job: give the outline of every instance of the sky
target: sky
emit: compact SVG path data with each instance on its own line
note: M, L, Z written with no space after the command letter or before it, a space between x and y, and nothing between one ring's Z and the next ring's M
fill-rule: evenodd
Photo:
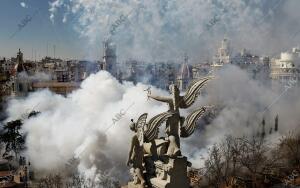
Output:
M119 61L131 58L148 61L164 61L169 60L182 61L184 52L189 55L191 61L198 63L211 58L215 52L221 40L225 37L229 38L232 49L236 52L245 48L256 54L272 56L282 51L286 51L299 44L300 23L299 14L300 0L232 0L228 1L220 0L155 0L151 1L143 0L29 0L0 0L0 56L12 57L16 55L18 48L22 49L26 59L36 58L43 57L47 54L47 42L48 44L48 56L54 56L53 46L56 45L56 57L83 59L101 59L103 41L109 38L117 45L117 54ZM18 25L28 17L33 15L38 9L38 13L13 37L9 37L18 29Z
M26 0L22 1L18 0L0 0L0 22L1 26L0 33L0 57L15 57L19 48L23 51L25 59L35 59L35 53L38 60L40 57L44 57L47 53L47 42L48 44L48 55L53 57L54 53L53 46L56 45L56 56L64 58L82 58L80 43L80 39L69 24L61 24L61 22L52 23L49 17L50 15L49 10L49 2L45 0ZM18 29L18 25L22 24L22 20L26 19L27 15L33 17L25 26L12 37L11 37ZM38 12L34 17L33 15L38 11Z

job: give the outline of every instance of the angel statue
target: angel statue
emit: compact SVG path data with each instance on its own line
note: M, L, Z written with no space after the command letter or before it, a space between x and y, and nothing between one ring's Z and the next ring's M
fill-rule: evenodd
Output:
M207 108L206 106L198 108L189 114L186 118L180 116L179 108L188 108L194 103L201 89L212 77L207 77L192 83L188 88L184 96L180 96L180 93L176 85L170 85L171 95L167 97L155 96L149 92L148 97L162 102L166 102L169 106L169 110L154 116L147 122L147 113L142 114L138 119L137 122L131 122L130 129L136 133L132 138L130 150L127 165L132 166L131 170L133 177L133 181L128 183L128 188L145 187L145 186L161 188L165 188L169 187L176 188L188 188L187 167L191 164L187 161L187 157L181 155L180 146L180 137L188 137L196 130L196 121L206 112ZM159 129L164 122L166 121L165 136L159 138Z
M144 187L145 183L145 180L143 176L143 159L144 155L143 148L143 134L144 125L146 120L147 114L142 114L144 115L141 115L137 123L134 123L132 118L131 121L133 122L130 124L130 128L132 131L136 133L132 138L131 143L127 164L127 166L132 166L132 173L134 181L134 184L140 184L141 187Z
M147 142L151 142L155 140L157 138L159 130L159 126L170 117L171 117L172 113L166 112L165 112L153 117L147 124L146 121L147 117L147 113L142 114L138 119L139 120L135 123L132 118L132 122L130 125L130 129L136 133L132 138L127 164L128 166L132 166L132 173L134 181L135 184L139 184L143 187L145 183L145 180L143 176L144 164L143 166L144 148L144 143Z
M185 118L180 116L179 108L185 109L189 107L194 103L197 98L202 87L207 84L208 81L212 79L212 77L206 77L195 81L190 84L184 96L180 96L180 92L177 86L173 84L169 86L171 95L166 97L167 96L156 96L149 93L147 97L154 99L158 101L168 103L169 107L168 113L169 112L173 114L167 119L165 132L170 143L168 148L167 155L173 157L181 155L180 146L180 136L185 137L189 136L190 130L186 130L189 126L185 120ZM200 110L196 111L200 114L202 114L204 110L205 112L205 108L201 108ZM198 117L197 112L194 116Z
M163 156L166 156L168 150L175 147L172 142L171 139L167 140L163 138L158 138L159 128L162 123L166 121L175 114L172 112L168 111L157 115L152 118L146 123L147 113L142 114L138 119L136 123L132 121L130 129L136 133L132 138L127 165L132 167L131 169L131 173L133 177L133 182L130 182L128 187L132 188L137 186L142 187L148 186L146 184L146 179L149 180L149 177L158 177L164 180L168 179L165 170L170 167L157 167L153 168L152 164ZM181 137L187 137L193 133L195 129L197 119L206 111L206 107L202 107L196 110L187 116L185 122L181 128ZM182 174L187 174L183 171L187 169L183 169ZM147 175L145 179L144 173L145 171ZM132 186L133 183L136 186Z

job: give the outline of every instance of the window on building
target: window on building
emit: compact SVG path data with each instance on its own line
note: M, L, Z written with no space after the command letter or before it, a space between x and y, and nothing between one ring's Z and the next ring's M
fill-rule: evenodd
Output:
M24 91L23 90L23 86L24 85L20 84L18 86L20 92Z

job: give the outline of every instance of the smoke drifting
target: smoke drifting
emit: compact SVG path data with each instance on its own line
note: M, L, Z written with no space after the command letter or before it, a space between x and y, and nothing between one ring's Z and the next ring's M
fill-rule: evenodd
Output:
M82 84L80 89L65 97L54 94L47 90L32 93L25 99L15 99L10 101L8 110L9 120L20 118L23 113L36 106L35 110L42 111L38 116L25 120L23 131L28 134L26 142L28 148L26 152L35 169L42 172L62 171L70 158L74 157L79 158L78 170L95 179L104 172L120 180L126 180L128 173L125 166L129 145L131 133L128 127L131 118L137 119L141 113L148 112L150 117L167 110L167 105L147 99L145 91L146 85L127 83L121 84L107 72L101 71L99 73L91 75ZM198 101L194 104L193 109L202 105L214 105L221 106L222 110L212 122L194 133L190 138L183 140L183 154L189 156L194 167L201 167L203 161L200 156L206 156L208 147L220 141L227 135L239 136L256 134L261 128L260 123L264 115L266 122L266 130L273 126L275 116L279 113L279 131L271 137L277 137L290 131L294 131L299 125L300 118L296 113L300 111L299 88L292 88L276 103L267 111L263 113L266 107L270 105L278 95L269 90L259 82L251 79L247 73L237 67L229 65L217 73L216 78L207 85L207 95L200 96ZM113 124L115 116L121 112L126 114L115 125ZM169 95L165 91L154 89L153 93L161 95ZM187 114L187 111L182 111L181 114Z
M156 0L152 1L142 0L118 0L114 1L106 0L54 0L50 5L49 11L51 20L58 22L70 23L78 33L80 37L83 37L87 41L86 45L94 49L99 49L99 45L108 37L112 37L113 41L118 41L119 59L136 58L142 58L149 61L160 60L177 60L184 52L188 52L194 62L198 62L211 56L218 42L225 36L234 41L233 48L238 49L246 48L256 53L263 53L267 55L282 51L298 44L296 40L300 37L295 35L299 30L299 12L297 8L300 4L298 0L251 1L247 0L237 0L229 1L217 0L213 1L201 0L178 0L174 1L164 0ZM120 17L126 18L115 30L113 37L108 33ZM99 57L99 52L96 50L94 52L86 51L87 55L91 57ZM219 20L213 26L208 28L209 23L214 19Z
M22 73L18 73L20 74L18 75L20 79L24 80L33 81L33 82L38 81L50 81L51 79L51 75L48 74L43 72L36 72L32 75L29 75L25 72L20 72Z
M94 58L99 56L99 52L93 53L105 39L109 37L118 42L118 59L139 58L150 61L161 60L175 60L182 56L184 51L188 52L194 62L201 62L203 58L212 57L217 41L226 36L235 42L233 48L238 49L246 47L256 52L271 54L296 44L295 40L298 36L292 36L297 33L299 22L299 11L294 9L298 7L300 2L296 0L280 1L263 1L235 0L231 1L183 0L170 1L166 0L154 1L143 0L139 1L133 0L56 0L50 3L50 19L56 23L60 11L63 16L58 18L65 23L70 21L80 36L87 39L86 45L81 45L88 50L87 55ZM8 109L9 120L20 118L24 112L32 109L43 112L36 116L24 122L23 131L27 133L27 149L26 153L35 170L43 172L60 171L64 170L69 159L75 156L80 159L78 170L93 178L105 173L122 180L126 179L128 173L125 165L131 133L128 127L131 118L137 119L142 112L149 112L149 117L167 110L167 106L147 99L144 90L148 86L141 84L134 85L130 83L121 84L106 72L99 72L86 79L82 84L80 89L65 97L54 94L47 90L36 92L24 99L15 99L10 101ZM265 88L261 83L251 80L245 72L234 66L229 66L217 73L217 78L209 83L207 87L208 96L201 96L199 101L194 107L201 105L218 105L223 108L210 125L203 127L190 138L183 141L183 153L191 157L194 167L201 166L200 155L205 155L208 147L219 141L227 134L238 136L254 134L261 129L259 125L264 115L267 123L267 129L274 124L274 117L279 113L279 131L275 137L297 128L300 118L298 112L300 111L299 88L293 88L265 113L261 113L273 102L279 94ZM112 26L122 15L127 18L115 29L115 33L112 37L109 33ZM115 115L127 109L124 117L114 125L113 120ZM215 17L218 21L208 31L207 24ZM163 91L155 89L154 93L167 94ZM188 113L183 110L182 114Z
M148 112L150 117L156 114L167 110L167 107L152 101L148 101L144 90L147 86L140 84L134 85L130 83L121 84L107 72L102 71L92 75L83 82L80 89L65 97L51 93L49 90L45 90L33 93L24 99L14 99L9 102L9 106L7 110L9 117L8 121L19 118L34 107L34 110L42 112L37 116L24 121L23 131L27 133L27 149L26 154L37 172L48 172L63 171L66 167L68 160L74 157L79 158L80 162L78 168L80 172L84 173L92 178L104 172L122 180L127 177L127 169L125 166L130 140L131 132L128 126L131 118L137 119L144 112ZM120 113L125 114L120 120L113 124L116 114ZM157 93L164 93L159 90L153 90Z
M235 66L230 65L216 73L216 78L207 85L207 91L208 95L201 98L196 106L208 104L216 105L221 108L221 110L211 124L201 127L201 131L196 132L191 138L187 139L185 144L186 148L186 153L190 153L194 166L198 167L202 166L204 161L200 161L200 156L207 156L207 149L216 143L220 143L225 137L230 135L238 137L247 136L256 136L258 132L262 133L262 128L261 123L264 117L266 124L266 134L268 134L271 127L274 129L276 115L279 114L279 131L267 137L270 142L277 141L280 137L289 132L299 131L299 126L300 118L297 114L300 110L300 100L298 96L300 92L299 87L295 86L289 90L277 100L278 97L283 90L277 93L269 89L259 81L252 80L246 72Z

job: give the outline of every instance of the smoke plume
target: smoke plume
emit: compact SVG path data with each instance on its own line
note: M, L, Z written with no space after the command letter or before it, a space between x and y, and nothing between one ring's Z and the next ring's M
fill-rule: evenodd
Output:
M299 32L299 12L297 8L300 2L296 0L253 1L245 0L237 0L229 1L217 0L213 1L201 0L178 0L174 1L164 0L156 0L152 1L142 0L118 0L114 1L106 0L54 0L50 5L49 11L51 20L58 22L69 22L83 39L86 39L86 45L90 47L85 49L99 49L99 44L109 37L118 42L118 57L122 60L129 58L142 58L149 61L162 60L177 60L182 56L184 52L188 52L193 62L201 62L205 59L210 58L215 49L217 44L224 36L233 40L233 49L240 49L245 48L249 49L255 53L263 53L266 55L273 55L292 46L299 45L296 40ZM91 50L85 52L88 57L99 57L100 53L96 50L92 53Z
M10 101L8 110L9 120L16 119L33 107L37 110L42 112L38 116L25 120L23 131L27 133L27 149L26 153L36 170L47 172L63 169L71 157L79 158L78 170L94 178L103 172L122 181L128 177L128 172L125 164L132 134L128 127L131 118L137 119L139 115L145 112L149 113L148 118L167 110L167 105L151 100L147 100L145 90L148 86L140 84L135 86L131 83L121 84L107 72L102 71L89 77L81 84L81 88L66 97L54 94L47 90L36 92L23 99L15 99ZM252 80L247 73L235 66L230 65L216 73L216 78L206 86L206 94L200 96L196 103L188 111L182 110L181 115L185 115L195 108L205 105L214 105L220 107L220 111L215 118L209 125L205 125L198 130L189 139L183 139L183 154L188 156L194 167L201 167L202 163L201 156L205 156L209 147L221 141L226 135L239 136L249 136L257 134L261 129L261 122L264 117L266 121L266 133L274 124L274 117L279 114L279 131L268 137L274 137L278 138L289 131L297 130L300 118L296 113L300 111L299 89L295 87L287 91L278 101L274 103L279 94L268 89L258 81ZM168 95L168 93L154 88L153 93L161 95ZM117 119L117 114L123 114L122 118Z
M265 119L266 123L265 131L267 135L266 139L273 143L281 137L289 132L299 131L299 124L300 118L296 115L300 110L300 100L298 96L300 92L299 87L295 86L287 90L283 88L277 92L263 85L261 81L252 79L247 72L233 65L229 65L216 73L216 78L207 85L207 95L201 97L195 106L199 106L209 104L214 105L220 109L216 116L210 124L200 128L192 137L187 139L185 143L185 147L186 153L189 153L192 158L193 163L195 167L199 167L203 165L203 160L200 160L202 155L204 158L207 154L207 149L213 145L222 141L225 137L230 135L235 137L250 136L256 136L262 133L262 120ZM275 118L278 113L279 117L279 131L274 133ZM271 128L273 129L273 135L268 135Z
M131 83L127 83L121 84L107 72L102 71L92 75L83 82L80 89L65 97L52 93L48 90L39 91L31 94L26 99L14 99L10 101L7 111L9 118L7 121L20 118L23 113L33 110L42 112L37 116L24 121L23 131L28 134L26 142L27 146L26 154L31 162L34 169L40 172L48 172L63 171L72 157L79 158L79 171L94 179L97 175L105 172L116 178L122 179L127 178L127 169L125 165L130 144L130 138L133 134L129 128L130 118L136 119L144 112L149 113L149 118L154 115L167 110L167 106L147 100L145 89L146 85L138 84L135 86ZM155 89L154 92L159 93L164 93Z

